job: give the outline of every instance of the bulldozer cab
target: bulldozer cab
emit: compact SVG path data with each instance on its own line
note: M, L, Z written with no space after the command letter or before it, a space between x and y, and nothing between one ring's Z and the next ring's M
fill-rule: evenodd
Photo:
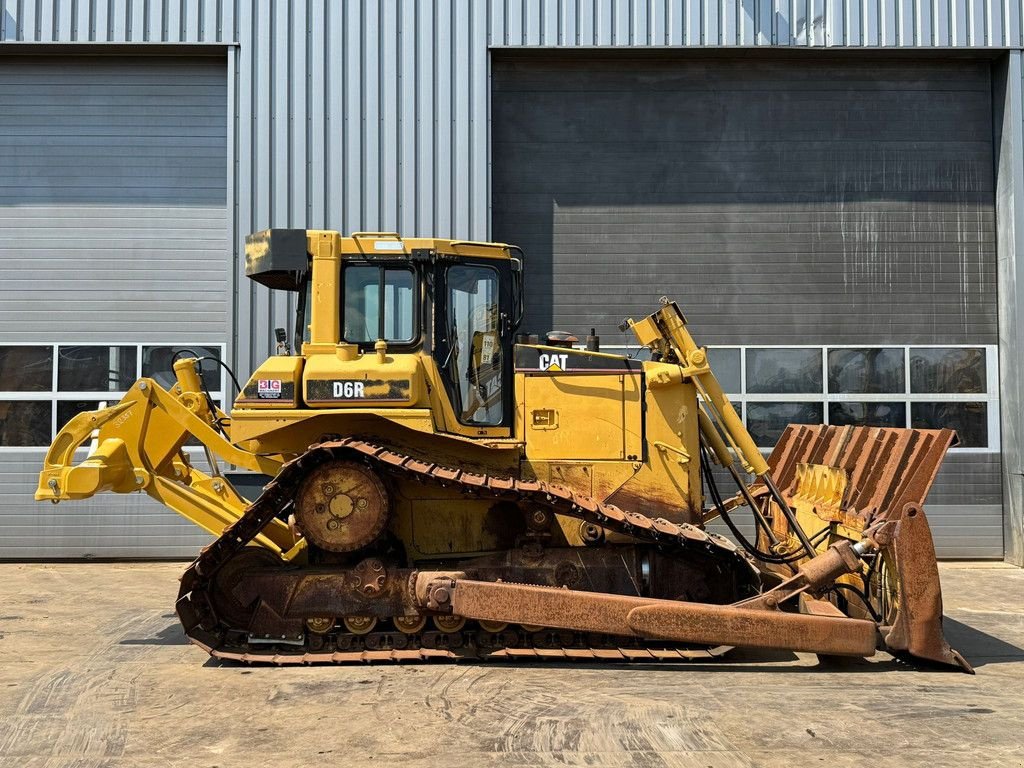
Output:
M248 236L246 246L246 275L267 287L298 292L294 346L305 362L291 366L273 357L256 372L235 405L242 410L279 406L295 408L431 408L438 429L466 436L510 437L513 424L513 336L522 315L522 271L517 246L433 239L403 239L392 233L357 233L347 238L332 232L274 229ZM283 369L293 381L281 381L282 389L296 393L292 401L273 397Z

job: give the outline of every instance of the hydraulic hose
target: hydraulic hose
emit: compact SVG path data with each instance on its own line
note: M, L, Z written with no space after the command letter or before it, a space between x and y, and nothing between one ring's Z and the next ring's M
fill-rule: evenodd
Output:
M754 557L766 563L785 565L790 565L804 558L803 554L786 557L764 552L751 543L738 528L726 510L715 480L714 480L704 446L701 446L700 455L701 469L705 484L708 488L717 512L734 536L744 549Z

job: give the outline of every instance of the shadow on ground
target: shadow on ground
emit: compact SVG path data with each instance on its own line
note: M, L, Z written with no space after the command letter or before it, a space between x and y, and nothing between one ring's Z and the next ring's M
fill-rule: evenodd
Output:
M156 645L161 646L184 645L188 645L189 642L182 629L181 625L176 622L162 629L154 635L150 635L145 637L126 638L120 641L119 645Z
M899 659L881 655L870 659L835 657L820 657L817 666L780 666L799 659L793 652L742 648L732 650L718 660L683 660L676 662L651 662L579 661L552 659L529 660L521 659L459 660L459 664L513 665L525 668L634 669L686 668L696 670L729 670L735 672L811 673L841 671L845 673L911 671L917 668L926 671L945 668L941 665L914 662L910 659ZM1024 649L947 616L943 625L946 638L951 646L961 652L973 667L978 668L986 665L1024 661ZM173 622L154 635L120 640L121 645L187 645L189 641L178 623ZM247 666L241 663L209 659L208 666Z
M946 616L943 621L943 629L947 642L961 653L973 667L978 668L986 665L1024 661L1024 648L1006 642L997 637Z

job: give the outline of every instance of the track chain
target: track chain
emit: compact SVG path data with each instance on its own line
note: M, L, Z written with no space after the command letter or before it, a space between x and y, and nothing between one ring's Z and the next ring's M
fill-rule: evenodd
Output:
M208 599L214 574L234 555L247 545L273 518L287 511L303 478L317 466L336 458L360 458L384 474L460 489L465 495L527 502L657 547L668 555L683 557L695 555L713 559L739 584L755 584L758 572L744 552L724 537L688 524L644 516L575 492L559 484L472 473L413 458L380 445L351 437L312 445L309 450L286 464L243 515L202 551L182 576L176 610L189 639L218 658L261 663L332 663L472 658L561 658L603 660L673 660L712 657L714 651L646 647L641 643L630 646L630 638L615 638L626 647L588 646L585 639L569 647L524 647L480 648L473 632L453 634L447 647L373 650L364 647L331 652L295 645L232 651L225 642L229 634L239 635L241 631L220 626Z

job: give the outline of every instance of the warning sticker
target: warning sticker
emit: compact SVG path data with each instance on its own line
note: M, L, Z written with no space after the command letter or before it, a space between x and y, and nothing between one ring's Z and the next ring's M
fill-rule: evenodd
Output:
M258 389L257 393L259 398L270 399L280 399L282 395L282 381L273 379L262 379L258 381Z

